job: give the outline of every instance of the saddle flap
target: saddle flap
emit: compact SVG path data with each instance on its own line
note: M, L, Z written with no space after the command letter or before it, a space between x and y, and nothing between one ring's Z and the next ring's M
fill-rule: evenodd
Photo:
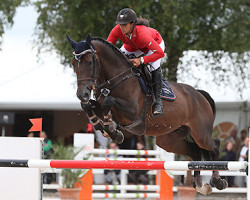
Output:
M173 101L177 98L176 97L169 83L164 79L162 79L163 85L162 84L162 89L161 98L164 100ZM151 90L146 83L145 79L141 78L143 77L138 77L141 88L144 93L147 94L151 95Z
M145 77L145 79L143 79L147 82L145 83L152 85L152 75L150 71L149 70L148 66L146 65L142 65L142 71Z

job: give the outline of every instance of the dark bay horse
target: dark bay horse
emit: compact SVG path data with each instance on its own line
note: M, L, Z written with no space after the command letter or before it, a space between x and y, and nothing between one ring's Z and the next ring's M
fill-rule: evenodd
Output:
M163 101L165 114L158 117L152 117L150 106L152 102L152 98L148 95L142 92L138 79L139 74L133 68L126 57L115 46L100 38L92 38L88 35L85 41L76 42L67 36L70 43L74 51L74 56L72 63L77 76L77 95L81 102L81 106L96 129L101 131L105 137L111 137L115 142L120 143L123 141L123 133L119 130L127 130L133 134L140 135L144 134L156 137L156 144L167 151L182 155L186 155L190 157L195 161L207 160L205 161L218 160L220 140L211 138L216 109L214 101L207 92L200 90L196 90L189 85L177 83L170 83L171 86L177 98L174 102L167 101ZM199 192L206 194L211 193L211 187L208 183L203 185L199 171L194 171L194 185ZM227 182L220 178L218 171L213 171L211 182L215 187L221 190L227 188ZM91 92L93 89L96 101L91 100Z

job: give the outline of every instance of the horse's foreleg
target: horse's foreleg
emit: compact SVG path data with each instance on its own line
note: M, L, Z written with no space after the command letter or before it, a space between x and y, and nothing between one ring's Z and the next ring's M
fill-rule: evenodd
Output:
M102 105L104 113L104 128L105 132L109 135L112 140L119 144L123 142L124 138L124 137L123 133L115 128L115 123L112 119L111 109L113 106L115 102L115 98L109 96L105 98Z
M86 104L81 103L81 106L83 110L84 110L87 115L88 119L89 119L96 130L100 130L103 136L107 138L109 138L109 136L104 130L104 125L101 119L97 117L95 113L93 111L91 107L93 106L90 103Z

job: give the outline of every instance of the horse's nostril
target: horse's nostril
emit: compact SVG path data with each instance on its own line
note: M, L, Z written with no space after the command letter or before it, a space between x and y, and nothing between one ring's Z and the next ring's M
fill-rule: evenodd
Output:
M85 102L89 100L89 95L86 91L85 93L83 92L77 92L77 96L81 101L85 101Z
M85 93L83 96L83 98L86 102L89 98L89 97L88 93Z

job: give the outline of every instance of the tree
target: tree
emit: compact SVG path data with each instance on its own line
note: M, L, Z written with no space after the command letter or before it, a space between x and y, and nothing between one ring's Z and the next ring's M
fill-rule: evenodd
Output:
M6 28L11 27L13 24L13 18L16 12L17 7L21 5L23 5L28 1L26 0L1 0L0 3L0 46L2 42L2 40L1 39L4 33Z
M234 0L221 1L215 0L206 1L208 0L191 0L187 1L183 0L169 0L164 3L153 3L142 8L142 13L148 13L151 17L151 22L154 24L167 40L167 62L165 66L165 75L167 75L170 80L176 81L177 67L184 52L190 50L206 50L206 52L213 52L215 58L219 55L218 50L225 52L225 51L230 53L237 52L241 54L250 48L248 37L249 37L249 26L248 22L249 16L249 6L245 0L235 2Z
M164 75L171 81L177 81L177 70L180 65L180 60L188 50L202 50L202 53L215 59L214 63L222 58L225 53L230 57L237 57L236 63L240 70L244 69L246 61L249 57L249 53L245 53L250 49L249 34L249 18L250 14L249 3L247 0L198 0L167 0L163 1L159 0L139 0L135 1L131 0L118 1L114 0L89 1L85 0L58 0L54 1L46 0L40 0L35 3L39 16L37 27L37 33L41 50L44 46L55 49L60 56L62 64L70 64L72 56L69 53L71 49L65 36L67 32L74 40L79 41L84 39L89 32L93 36L107 37L110 31L115 24L116 16L120 9L127 7L134 9L138 14L146 18L150 19L150 25L158 30L162 35L166 43L167 61L163 66ZM214 65L214 70L224 70L222 66Z
M116 15L119 11L121 7L127 7L126 1L105 0L99 1L75 0L74 1L68 0L56 0L52 1L48 0L43 0L35 2L36 9L39 14L36 30L37 38L37 43L39 50L49 51L52 49L56 51L60 56L62 64L67 65L71 63L72 56L69 52L73 51L72 50L66 38L66 34L70 35L74 40L79 41L84 40L89 32L91 36L97 36L101 37L106 38L108 34L114 25L116 19Z

